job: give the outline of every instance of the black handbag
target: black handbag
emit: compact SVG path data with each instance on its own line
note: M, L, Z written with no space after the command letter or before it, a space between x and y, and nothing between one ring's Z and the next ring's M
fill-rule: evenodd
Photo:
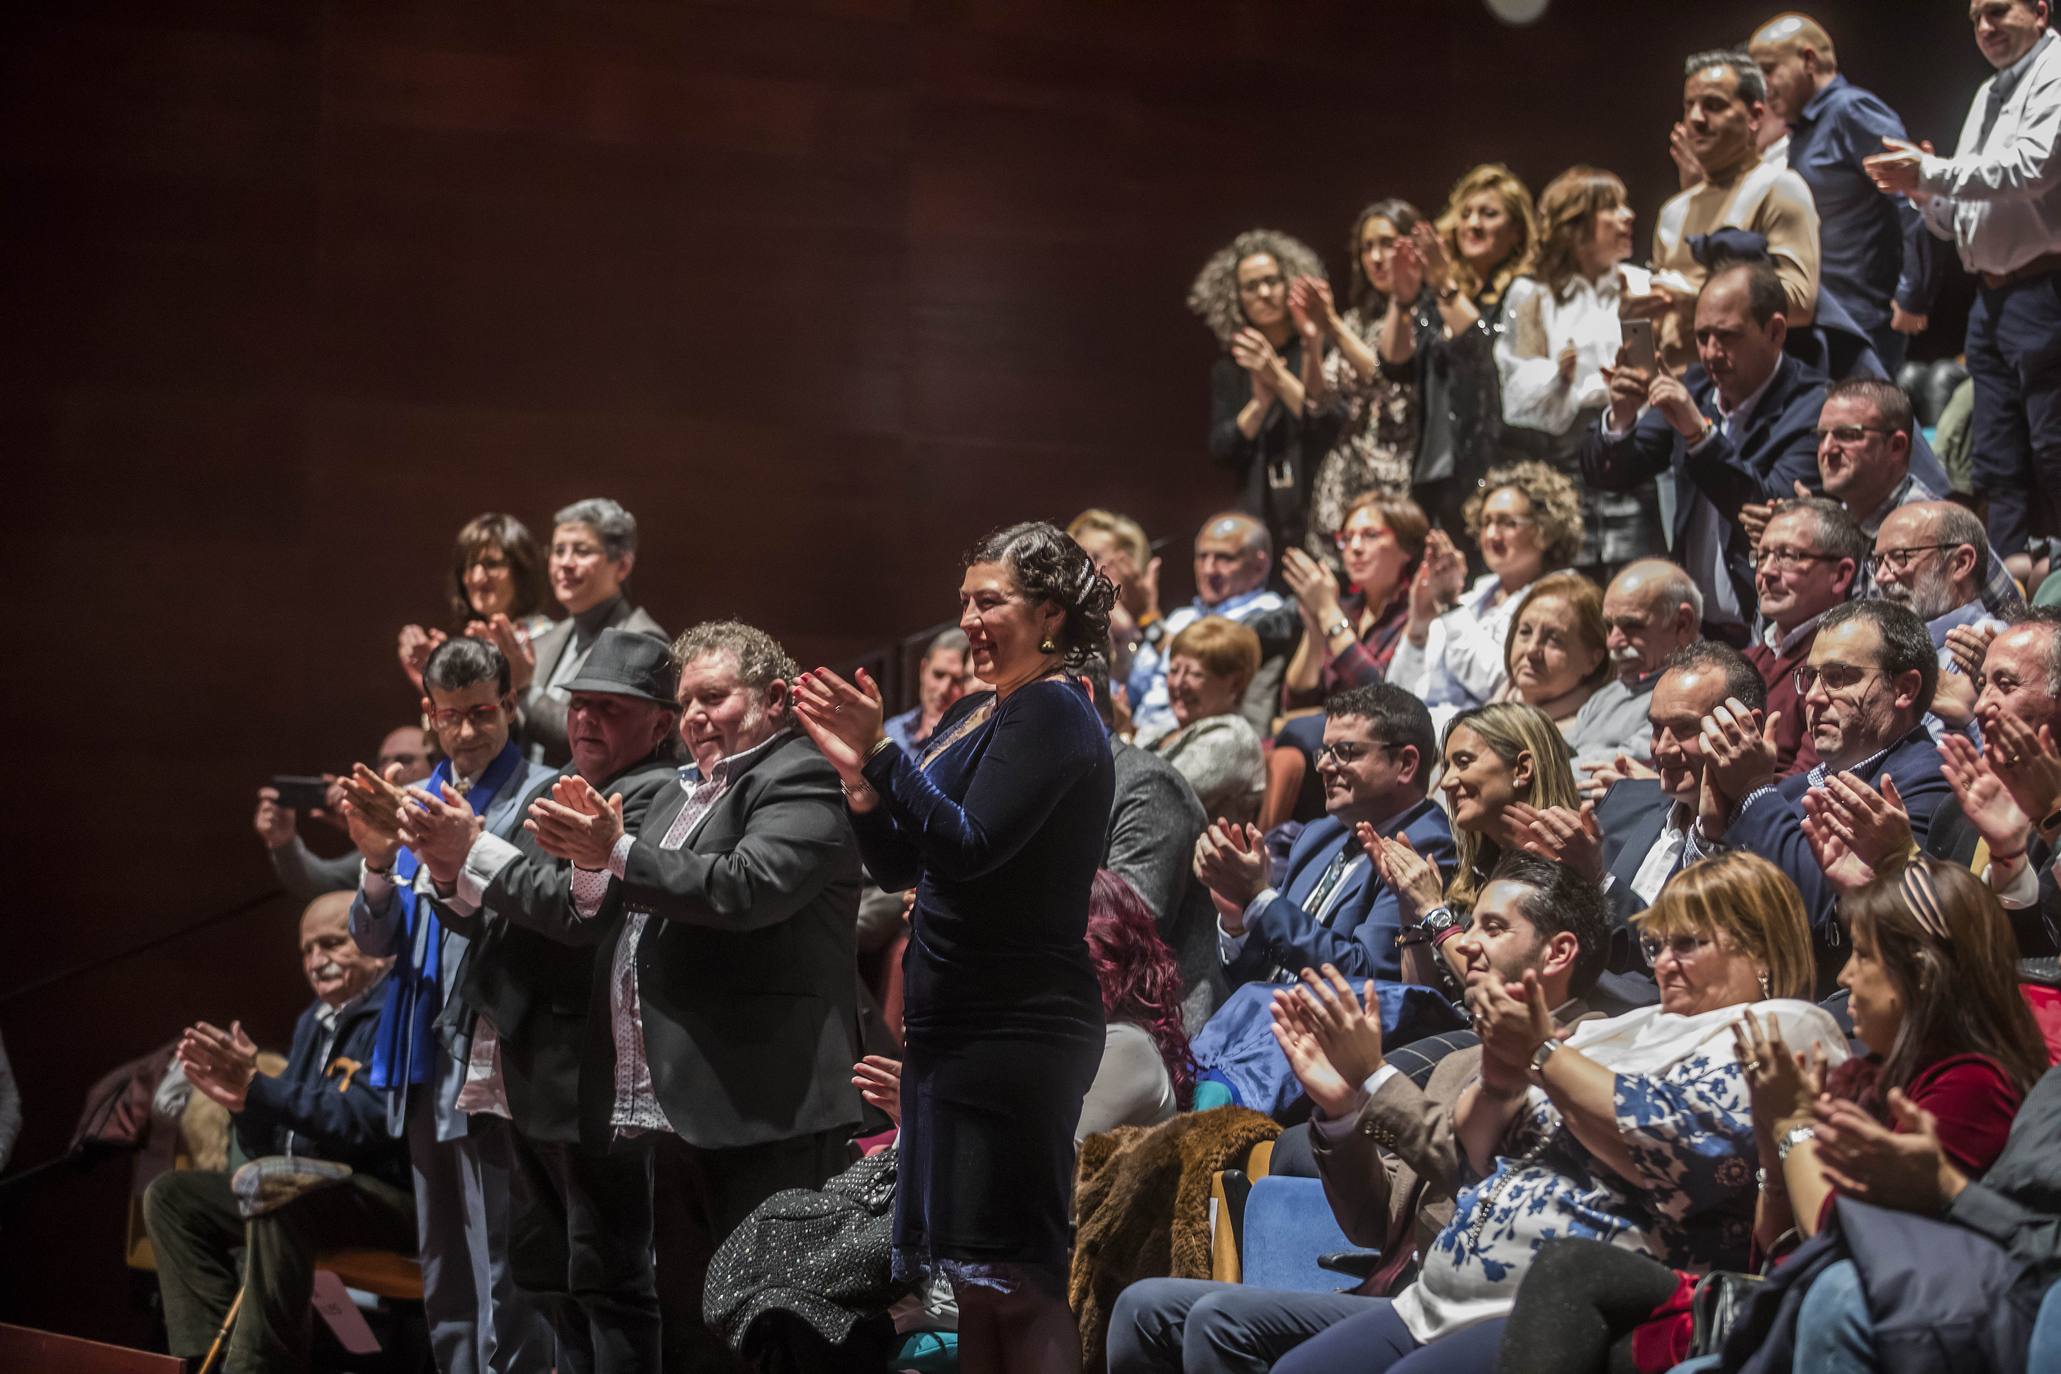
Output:
M1689 1355L1693 1357L1719 1354L1736 1319L1767 1280L1761 1276L1731 1271L1713 1271L1702 1277L1693 1288L1691 1297L1692 1333Z

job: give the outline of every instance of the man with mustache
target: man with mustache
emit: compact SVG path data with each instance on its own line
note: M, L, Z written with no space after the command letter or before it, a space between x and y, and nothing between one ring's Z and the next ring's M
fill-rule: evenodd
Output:
M303 969L317 1000L297 1019L285 1070L276 1077L258 1072L256 1045L235 1021L226 1032L204 1021L186 1030L177 1057L191 1086L229 1110L238 1146L251 1159L293 1154L350 1166L350 1175L246 1220L229 1173L178 1169L159 1175L144 1193L143 1216L156 1256L170 1353L194 1361L205 1355L242 1290L224 1366L232 1371L305 1368L315 1256L320 1250L359 1247L408 1251L415 1241L415 1218L404 1149L387 1132L385 1095L368 1082L376 1028L390 985L384 977L391 961L370 957L353 942L348 923L352 894L332 891L311 901L300 920L299 939ZM244 1274L239 1278L234 1250L245 1253Z
M1193 602L1156 621L1161 633L1150 635L1135 656L1128 684L1135 741L1144 745L1175 728L1166 683L1167 649L1183 628L1206 616L1222 616L1248 625L1289 605L1266 585L1272 566L1272 542L1266 526L1250 515L1230 510L1208 518L1194 540L1194 574L1197 594ZM1279 646L1267 647L1262 648L1273 661L1265 662L1245 696L1248 703L1261 698L1261 714L1254 727L1263 729L1277 704L1280 675ZM1287 616L1299 633L1300 620L1290 611Z
M1578 712L1573 733L1578 737L1614 740L1607 753L1575 757L1576 771L1610 764L1620 751L1642 761L1651 755L1644 741L1647 705L1665 660L1678 649L1700 638L1704 597L1683 569L1663 559L1645 559L1628 564L1607 586L1602 604L1607 650L1614 677L1591 695Z
M1913 611L1923 622L1937 652L1941 673L1931 712L1942 727L1960 730L1970 723L1977 693L1974 680L1961 671L1946 646L1948 632L1963 626L1982 631L2000 628L2004 622L1991 614L1982 597L1990 550L1981 521L1965 508L1947 501L1926 501L1900 506L1881 523L1870 562L1877 596Z

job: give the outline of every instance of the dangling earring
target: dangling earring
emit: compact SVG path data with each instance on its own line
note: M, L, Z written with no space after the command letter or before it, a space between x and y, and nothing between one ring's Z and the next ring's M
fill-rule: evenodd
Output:
M1058 652L1058 646L1048 635L1038 644L1038 652L1043 655L1051 655Z
M1769 974L1763 970L1758 976L1759 985L1763 1000L1771 999L1771 986Z

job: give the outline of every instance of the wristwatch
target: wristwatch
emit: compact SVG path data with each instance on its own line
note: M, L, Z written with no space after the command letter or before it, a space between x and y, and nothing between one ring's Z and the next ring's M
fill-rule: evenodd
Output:
M1327 640L1334 638L1342 633L1349 634L1353 632L1352 624L1347 618L1340 616L1325 629L1324 634Z
M1555 1036L1549 1035L1534 1051L1530 1060L1530 1069L1533 1075L1542 1077L1546 1062L1562 1048L1563 1042Z
M1442 904L1433 908L1418 921L1403 928L1398 934L1397 943L1399 947L1437 941L1442 936L1452 931L1465 928L1465 921L1449 907Z

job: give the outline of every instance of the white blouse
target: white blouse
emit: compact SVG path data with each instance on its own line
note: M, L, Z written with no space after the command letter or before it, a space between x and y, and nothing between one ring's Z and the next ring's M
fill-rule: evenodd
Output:
M1628 283L1636 294L1651 288L1645 270L1627 265L1594 282L1577 275L1556 295L1537 277L1521 277L1512 282L1507 295L1506 328L1498 334L1495 349L1506 423L1558 436L1567 435L1584 416L1608 405L1608 390L1601 369L1614 365L1622 340L1618 309ZM1562 381L1558 356L1569 342L1575 346L1577 361L1573 381Z
M1457 605L1431 622L1423 647L1411 645L1407 633L1401 637L1387 673L1387 680L1421 698L1435 713L1442 706L1459 709L1486 704L1500 696L1508 683L1504 646L1512 619L1529 586L1512 591L1497 602L1492 600L1500 579L1492 572L1479 577Z

